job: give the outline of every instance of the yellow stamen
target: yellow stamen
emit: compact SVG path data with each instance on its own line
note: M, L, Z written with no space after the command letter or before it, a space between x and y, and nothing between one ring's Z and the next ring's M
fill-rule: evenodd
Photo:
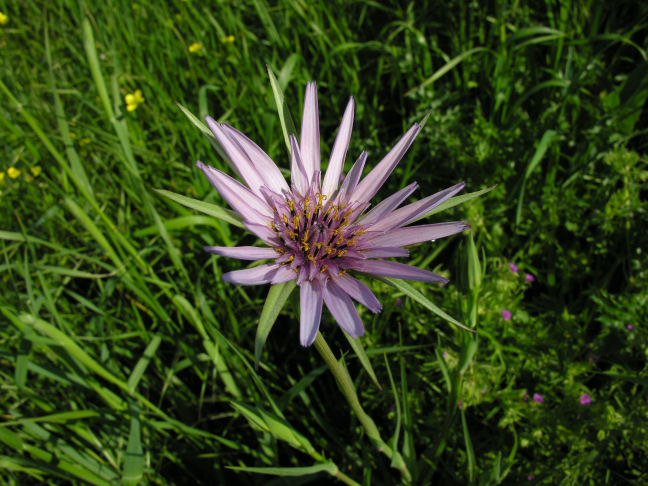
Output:
M284 222L286 226L289 224L287 217L284 213L282 216Z
M325 265L321 268L320 273L323 273L328 267L329 266Z

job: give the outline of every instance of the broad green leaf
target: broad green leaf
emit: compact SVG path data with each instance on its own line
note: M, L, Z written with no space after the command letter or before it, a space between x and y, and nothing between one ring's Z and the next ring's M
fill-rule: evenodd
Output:
M452 317L429 300L423 294L406 282L402 280L388 277L382 277L384 280L404 293L408 296L445 320L469 332L474 333L475 331L467 327Z
M382 388L377 378L367 354L361 341L359 338L353 338L345 332L342 332L354 351L360 362L376 386L380 389Z
M297 131L293 122L287 105L284 98L283 92L279 83L269 65L267 69L270 80L279 117L285 142L289 153L290 151L290 143L289 134L297 134Z
M296 282L293 280L288 282L271 286L262 311L257 328L255 339L255 368L257 368L263 347L272 328L281 310L289 297L296 286Z
M169 191L161 189L153 189L159 194L182 205L196 210L222 220L237 227L244 228L243 224L241 223L242 219L236 212L226 209L216 205L191 198Z

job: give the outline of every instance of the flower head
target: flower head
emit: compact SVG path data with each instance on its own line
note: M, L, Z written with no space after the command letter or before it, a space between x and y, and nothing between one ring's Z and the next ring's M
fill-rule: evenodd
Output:
M514 273L518 273L519 269L518 268L513 262L509 263L509 269Z
M590 404L592 400L589 394L585 393L581 395L579 399L581 405L588 405Z
M202 50L202 44L197 42L195 42L191 44L188 49L190 53L196 53Z
M21 173L21 171L12 166L7 169L7 174L10 178L15 179L19 177Z
M135 110L140 104L144 102L144 98L143 98L141 90L137 89L134 93L130 93L125 96L126 107L127 111L131 112Z
M9 22L9 18L5 13L1 12L0 13L0 25L5 25Z
M504 309L501 314L503 319L507 321L511 319L512 315L511 313L508 309Z
M531 274L526 272L525 279L527 282L531 282L535 281L535 277Z
M462 183L413 203L398 208L418 187L413 183L384 200L368 211L370 200L378 191L413 142L422 127L415 123L377 166L361 179L368 153L363 151L340 185L354 117L354 102L352 97L347 106L329 159L328 168L323 178L320 169L320 138L316 83L309 83L306 89L300 141L291 134L291 187L285 180L277 166L254 142L232 127L207 117L208 125L246 185L201 162L196 163L228 204L243 217L245 227L260 238L269 247L205 247L207 251L224 256L247 260L273 260L265 264L224 274L224 281L242 285L277 284L295 280L300 289L300 341L303 346L312 345L318 331L324 303L340 326L353 338L364 334L364 328L351 298L366 306L375 314L382 306L369 288L351 274L359 273L430 282L447 282L445 278L426 270L384 259L408 256L407 246L452 235L469 228L465 222L406 226L463 189Z
M543 403L544 399L542 395L537 393L534 393L532 399L533 397L533 401L534 401L537 403Z
M225 44L229 43L233 43L235 40L235 39L234 35L230 35L223 37L221 40L221 42Z

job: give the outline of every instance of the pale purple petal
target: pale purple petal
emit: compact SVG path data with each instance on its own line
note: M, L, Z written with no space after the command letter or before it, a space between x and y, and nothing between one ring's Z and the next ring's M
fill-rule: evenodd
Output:
M320 139L319 126L318 105L316 84L313 82L309 82L306 88L304 103L300 142L300 147L303 159L304 167L307 179L307 183L310 184L314 173L320 170Z
M306 173L301 152L295 136L290 134L291 152L291 181L297 191L302 195L304 195L308 189L309 185L309 180Z
M358 302L368 308L374 313L376 313L380 311L382 307L379 301L369 288L363 283L357 279L352 277L348 274L344 274L340 276L332 273L331 276L333 281L345 292Z
M355 260L348 266L352 269L361 272L407 280L412 280L430 282L438 282L447 283L448 279L429 271L405 264L390 261L374 260Z
M379 220L381 218L395 209L418 188L418 184L415 182L411 184L393 194L379 203L362 218L360 222L363 224L369 224Z
M377 192L384 183L393 170L405 154L418 134L421 128L419 124L415 123L383 159L357 186L353 194L352 199L359 202L368 202Z
M290 266L286 265L282 265L277 271L273 277L270 283L273 284L278 284L287 282L293 280L297 278L297 274Z
M312 281L306 280L300 284L300 341L302 346L310 346L314 341L318 331L321 318L323 293L321 283L316 279Z
M255 285L269 283L273 278L279 267L275 262L262 265L247 269L233 271L224 274L222 278L225 282L243 285Z
M340 179L344 168L344 164L351 137L354 115L354 99L350 98L345 111L331 154L327 170L324 179L321 193L329 197L338 189Z
M208 252L227 257L245 260L250 260L273 259L280 255L272 248L248 246L236 247L207 246L203 249Z
M205 165L198 160L197 165L207 177L211 183L230 206L247 220L256 223L262 223L268 220L272 214L272 211L265 202L236 180L222 172L212 167Z
M236 141L246 154L262 177L265 185L274 192L282 195L285 191L289 191L289 187L280 170L274 162L260 147L241 132L234 128L226 124L220 125L228 135Z
M265 224L260 224L244 221L243 223L246 228L260 239L265 243L271 246L275 246L278 239L277 235Z
M465 222L448 222L435 224L414 226L391 230L382 235L372 238L370 243L376 246L406 246L427 241L435 240L455 234L470 228Z
M324 289L323 296L327 307L341 328L348 333L351 337L356 338L364 334L364 327L356 309L353 303L346 293L333 282L329 282Z
M358 158L348 173L343 182L339 192L339 193L343 199L347 194L352 194L355 189L360 178L365 164L368 156L368 152L363 151Z
M360 252L367 258L378 258L401 257L405 257L409 256L409 251L406 249L393 246L391 247L384 247L370 248Z
M257 196L261 196L259 189L264 183L264 179L240 145L233 139L228 136L223 127L210 117L206 117L207 124L226 153L234 166L236 170L247 185Z
M403 226L421 217L426 213L444 202L459 192L466 186L463 182L396 210L373 225L371 230L388 230L392 228Z

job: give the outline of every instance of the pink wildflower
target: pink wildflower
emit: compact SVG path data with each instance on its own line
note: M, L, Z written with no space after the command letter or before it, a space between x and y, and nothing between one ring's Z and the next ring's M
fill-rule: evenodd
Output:
M507 309L503 309L501 314L503 319L506 321L510 320L512 316L511 312Z
M590 404L592 400L589 394L585 393L581 395L579 400L581 405L588 405Z
M533 396L533 400L537 403L543 403L544 399L542 395L537 393L534 393Z
M300 140L291 133L291 186L287 183L278 167L263 150L238 130L207 117L207 124L226 153L245 185L222 172L200 162L196 163L228 204L242 216L245 227L263 241L268 247L206 247L205 250L219 255L246 260L271 260L271 262L245 269L228 272L222 276L226 282L245 285L278 284L294 280L300 288L300 341L303 346L311 346L318 332L323 304L327 306L336 321L352 338L364 334L364 327L351 298L377 313L382 305L368 287L349 272L420 281L443 283L448 280L427 270L384 259L409 256L408 246L449 236L466 230L468 226L464 221L445 223L407 226L462 190L466 184L461 183L413 203L399 207L417 188L417 183L410 184L367 211L371 200L385 182L421 130L421 126L415 123L380 162L361 180L362 172L369 153L363 151L340 185L354 120L354 100L349 101L330 155L327 171L322 178L317 92L315 83L309 83L306 88Z
M627 330L632 331L634 328L635 327L631 324L629 324L626 326Z
M525 279L527 282L531 282L535 281L535 277L531 274L526 272Z
M509 265L510 270L514 273L518 273L519 269L518 268L515 264L511 262Z

